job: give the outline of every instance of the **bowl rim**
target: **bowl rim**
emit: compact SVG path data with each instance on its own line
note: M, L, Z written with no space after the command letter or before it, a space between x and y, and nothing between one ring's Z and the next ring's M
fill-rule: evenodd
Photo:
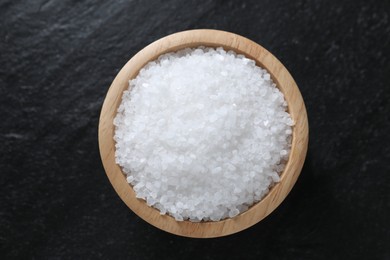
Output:
M162 38L148 45L132 57L119 72L113 81L104 100L99 120L98 135L100 155L107 176L118 195L130 209L145 221L162 230L178 235L187 237L206 238L225 236L241 231L259 222L271 213L286 197L294 185L302 169L307 152L308 140L308 122L306 108L301 94L295 81L281 62L267 50L260 45L242 36L225 31L205 29L198 29L175 33ZM158 210L147 205L144 200L137 199L131 185L128 184L120 166L115 163L115 153L114 128L113 121L122 98L122 92L128 88L128 81L138 75L139 70L149 62L156 59L162 54L190 47L199 47L197 46L216 47L222 47L226 50L232 50L249 58L255 60L257 65L267 70L278 87L283 93L288 105L288 110L295 123L293 127L291 152L285 168L281 175L281 180L273 186L264 198L236 217L214 222L203 222L177 221L169 215L160 215Z

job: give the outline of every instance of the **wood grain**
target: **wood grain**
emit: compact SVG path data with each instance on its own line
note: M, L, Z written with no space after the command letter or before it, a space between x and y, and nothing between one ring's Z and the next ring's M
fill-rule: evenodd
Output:
M115 190L130 209L147 222L161 229L174 234L189 237L205 238L225 236L245 229L260 221L272 212L286 197L295 183L301 171L306 156L308 141L308 123L306 109L300 92L293 78L281 62L265 49L256 43L236 34L214 30L191 30L173 34L156 41L144 48L128 61L118 74L109 89L101 111L99 126L99 145L101 157L106 173ZM158 210L148 206L144 200L137 199L132 188L127 182L120 168L115 162L115 143L113 139L114 133L113 121L120 103L123 91L128 88L128 81L136 76L142 67L162 54L189 47L196 47L198 46L222 47L226 50L232 50L256 61L258 65L268 70L277 86L284 94L288 104L289 112L294 120L292 148L288 162L285 169L281 175L281 179L261 201L253 206L247 211L233 218L215 222L205 222L195 223L188 221L178 222L168 215L161 216Z

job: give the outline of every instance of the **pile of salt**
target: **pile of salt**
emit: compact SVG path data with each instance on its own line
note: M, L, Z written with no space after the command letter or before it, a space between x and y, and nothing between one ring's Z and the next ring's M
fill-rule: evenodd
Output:
M122 101L115 119L116 162L121 166L138 198L146 200L147 204L156 208L163 214L169 213L177 220L204 221L216 221L242 213L265 196L272 185L280 180L279 175L283 170L290 151L293 121L287 111L287 104L283 95L273 82L269 73L256 65L254 61L231 51L226 52L221 48L201 48L187 49L159 56L158 60L149 63L142 69L137 77L129 82L129 89L123 93Z

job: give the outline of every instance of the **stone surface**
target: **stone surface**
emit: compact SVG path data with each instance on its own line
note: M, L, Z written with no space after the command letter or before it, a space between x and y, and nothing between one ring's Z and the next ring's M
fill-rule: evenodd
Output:
M285 1L180 1L176 0L160 1L17 1L5 0L0 3L0 144L0 254L3 259L89 258L100 259L183 259L199 257L214 259L221 256L233 259L390 259L390 141L390 73L390 5L388 1ZM302 174L292 192L280 207L263 221L248 230L224 238L205 240L181 238L156 229L133 214L117 196L104 173L99 156L97 140L98 115L107 89L120 68L140 49L151 42L170 33L193 28L214 28L238 33L259 43L276 55L291 72L302 92L308 111L310 127L310 141L308 155Z

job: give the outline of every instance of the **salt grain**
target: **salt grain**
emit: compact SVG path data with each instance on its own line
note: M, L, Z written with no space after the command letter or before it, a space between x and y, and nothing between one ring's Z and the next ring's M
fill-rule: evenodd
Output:
M127 181L132 185L137 197L146 200L147 204L159 210L162 215L169 214L178 221L189 220L194 222L205 221L218 221L225 218L234 217L246 210L265 196L274 183L280 181L279 175L283 170L290 151L293 121L287 112L287 104L282 94L276 87L267 71L257 66L255 62L231 51L227 52L220 48L186 49L160 56L156 61L148 63L140 72L138 76L129 82L129 90L124 91L115 121L116 161L127 176Z

